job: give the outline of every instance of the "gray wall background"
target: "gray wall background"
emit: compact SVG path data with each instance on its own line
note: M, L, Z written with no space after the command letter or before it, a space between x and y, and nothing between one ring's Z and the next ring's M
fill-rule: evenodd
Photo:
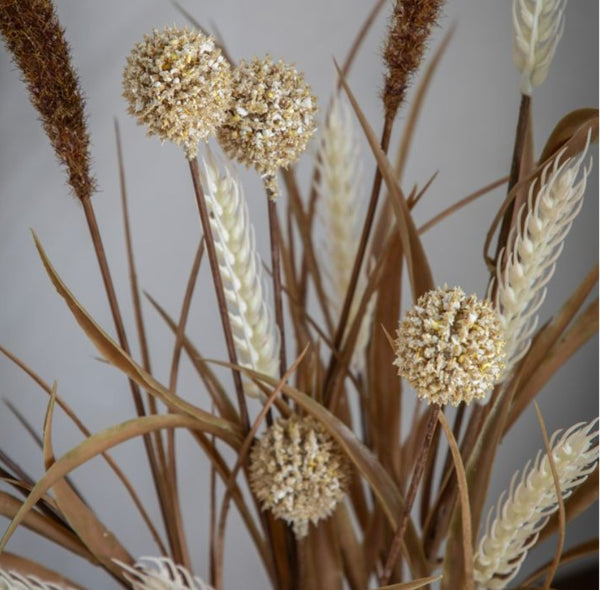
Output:
M29 228L36 231L62 278L92 315L112 334L113 328L82 212L69 193L14 67L2 47L0 51L0 343L15 352L47 381L58 380L58 389L93 432L134 415L127 385L121 374L97 361L95 352L48 281L32 243ZM140 284L172 313L177 315L199 235L199 225L186 162L177 148L149 138L126 114L121 92L121 71L130 48L152 28L186 21L167 0L107 0L103 2L56 0L86 97L95 171L100 189L94 202L131 340L135 341L124 248L113 125L114 116L121 125L134 240ZM415 213L418 225L458 199L508 172L519 101L517 73L511 59L511 1L451 0L431 45L435 47L452 22L457 30L425 102L405 176L405 188L424 183L436 170L440 173ZM359 0L285 1L191 0L183 4L207 28L215 23L236 59L269 53L295 63L304 71L324 110L334 79L333 56L340 61L373 3ZM538 153L558 118L575 108L598 105L598 2L578 0L568 4L565 31L547 81L533 96L534 135ZM466 291L484 293L487 277L480 252L487 227L503 194L500 189L425 235L436 282L461 285ZM549 384L538 399L551 432L597 415L597 342L594 338ZM77 470L75 480L103 519L134 555L154 555L157 551L127 497L103 463L96 461ZM542 313L545 318L559 306L597 260L598 176L592 172L583 209L568 238ZM179 438L182 460L179 468L187 531L199 576L207 577L208 464L185 434ZM366 41L349 81L374 129L381 128L381 110L378 96L382 83L381 46L391 2ZM110 588L113 582L78 559L25 531L18 531L7 549L29 555L93 589ZM502 445L490 492L490 504L508 484L510 476L543 446L534 413L530 409ZM266 581L255 553L234 512L226 540L226 587L262 588ZM207 357L224 357L211 286L205 264L189 322L189 332ZM1 396L10 400L40 430L47 401L45 395L11 363L0 357ZM0 444L36 478L42 474L42 454L9 412L0 406ZM158 516L141 442L133 441L115 450L114 455L129 474L152 513ZM173 338L148 304L144 303L155 376L167 381ZM268 255L264 200L259 181L251 174L242 174L261 253ZM81 439L74 427L57 410L54 431L55 452L60 455ZM198 404L208 404L186 362L179 381L179 393ZM567 533L568 546L596 533L597 517L584 516ZM372 161L364 145L364 186L371 182ZM300 167L305 190L314 144ZM545 559L553 549L552 542L532 557L531 567ZM396 130L401 131L405 114L400 114Z

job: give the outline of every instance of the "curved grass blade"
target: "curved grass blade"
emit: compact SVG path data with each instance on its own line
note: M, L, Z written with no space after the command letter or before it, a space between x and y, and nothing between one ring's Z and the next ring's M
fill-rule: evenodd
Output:
M16 572L22 575L32 575L41 580L47 583L58 584L70 590L85 590L83 587L76 584L67 578L44 566L30 559L7 552L0 553L0 567L11 572Z

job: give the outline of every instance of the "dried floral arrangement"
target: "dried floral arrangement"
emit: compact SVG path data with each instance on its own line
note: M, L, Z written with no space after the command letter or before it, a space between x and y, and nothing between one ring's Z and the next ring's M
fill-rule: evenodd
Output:
M443 0L397 0L393 6L383 53L386 74L382 86L383 130L378 138L353 95L347 76L360 43L385 2L378 1L345 61L337 65L337 87L328 104L321 100L322 124L317 131L317 102L306 79L292 64L267 56L234 62L224 47L193 21L189 28L167 27L150 32L131 50L123 75L123 93L130 114L152 135L179 146L187 163L203 232L178 318L149 298L174 335L170 380L163 384L152 374L129 228L126 243L142 360L133 356L94 209L95 180L92 172L84 103L65 38L50 0L0 0L0 29L86 220L115 326L102 326L70 290L34 233L34 241L49 279L104 362L125 374L137 417L92 434L54 384L48 383L10 349L0 345L0 351L47 393L47 410L41 433L12 407L11 411L38 439L46 472L37 482L22 469L12 448L0 450L0 514L12 520L0 541L0 589L82 587L30 558L11 554L9 540L17 527L25 526L109 573L117 587L144 589L224 588L227 517L232 506L238 511L273 589L454 589L549 588L559 565L597 552L597 539L565 550L565 525L597 501L598 419L571 425L549 437L538 411L545 447L513 477L487 517L484 510L498 446L553 374L597 332L597 302L586 303L597 282L597 264L546 324L536 320L564 243L581 206L591 165L588 146L598 138L598 109L579 109L559 120L539 155L532 146L531 94L546 78L565 25L565 0L513 0L514 60L521 76L521 99L510 175L484 187L417 229L412 210L426 194L430 183L404 193L400 179L419 108L449 35L425 68L397 156L390 147L393 127L423 60L429 38L443 11ZM506 190L483 249L490 279L483 298L434 281L421 236L428 229L501 184ZM157 545L154 557L133 556L78 491L69 474L95 457L103 457L126 490ZM210 507L209 571L196 578L178 487L176 429L186 430L212 464L212 477L204 483ZM216 294L228 359L205 359L187 321L200 266L208 262L214 284L199 286ZM163 522L154 522L128 478L108 452L124 442L141 436ZM234 162L257 171L264 185L271 251L269 260L260 260L243 186ZM377 162L366 216L359 219L357 135L363 133ZM56 405L81 429L84 439L61 457L55 456L52 439ZM177 386L179 363L186 354L212 403L202 407ZM531 548L555 534L558 538L554 560L515 584ZM296 177L296 162L314 137L317 143L309 195L303 195ZM410 430L402 431L403 399L417 397ZM322 248L315 237L320 224L327 238ZM224 155L216 155L207 140L219 145ZM412 299L402 300L405 285Z

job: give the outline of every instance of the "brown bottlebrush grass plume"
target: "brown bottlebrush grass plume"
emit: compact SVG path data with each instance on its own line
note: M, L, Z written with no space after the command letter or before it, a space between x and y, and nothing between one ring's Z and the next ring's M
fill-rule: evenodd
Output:
M387 69L383 93L383 98L386 118L393 118L404 100L413 75L419 67L427 47L427 40L433 27L437 22L444 0L397 0L391 18L388 35L383 55Z
M95 190L95 182L90 171L89 138L85 122L84 101L76 75L71 64L69 48L51 2L47 0L0 0L0 29L5 42L27 85L32 103L39 113L45 131L60 162L67 168L69 183L78 199L83 199L90 196Z

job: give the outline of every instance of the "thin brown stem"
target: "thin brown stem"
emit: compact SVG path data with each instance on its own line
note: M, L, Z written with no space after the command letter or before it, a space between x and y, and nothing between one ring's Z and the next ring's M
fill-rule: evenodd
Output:
M403 539L408 523L409 516L416 497L416 493L424 470L432 440L435 432L438 420L438 413L440 409L439 405L433 404L429 410L429 415L424 440L417 458L405 503L401 522L395 533L387 560L380 581L381 585L387 585L389 581L397 559L399 554Z
M197 159L192 159L189 163L194 189L206 243L207 252L215 289L221 321L230 363L237 366L237 357L227 307L222 279L219 268L216 250L210 224L209 216L205 201L203 189L201 183ZM244 432L248 432L250 426L247 408L240 374L237 370L232 368L232 374L236 391L241 422Z
M340 351L357 285L369 238L371 231L381 189L382 179L381 171L377 168L375 174L368 208L357 251L342 310L338 322L333 345L333 352ZM328 405L330 396L329 387L337 367L339 357L333 353L325 376L324 387L324 405ZM388 150L393 124L393 119L387 118L384 124L381 140L381 146L384 153Z
M271 252L274 305L276 322L280 336L280 369L279 373L282 378L287 368L285 338L285 331L282 296L281 265L281 246L280 241L281 237L277 214L276 201L268 196L268 214Z

